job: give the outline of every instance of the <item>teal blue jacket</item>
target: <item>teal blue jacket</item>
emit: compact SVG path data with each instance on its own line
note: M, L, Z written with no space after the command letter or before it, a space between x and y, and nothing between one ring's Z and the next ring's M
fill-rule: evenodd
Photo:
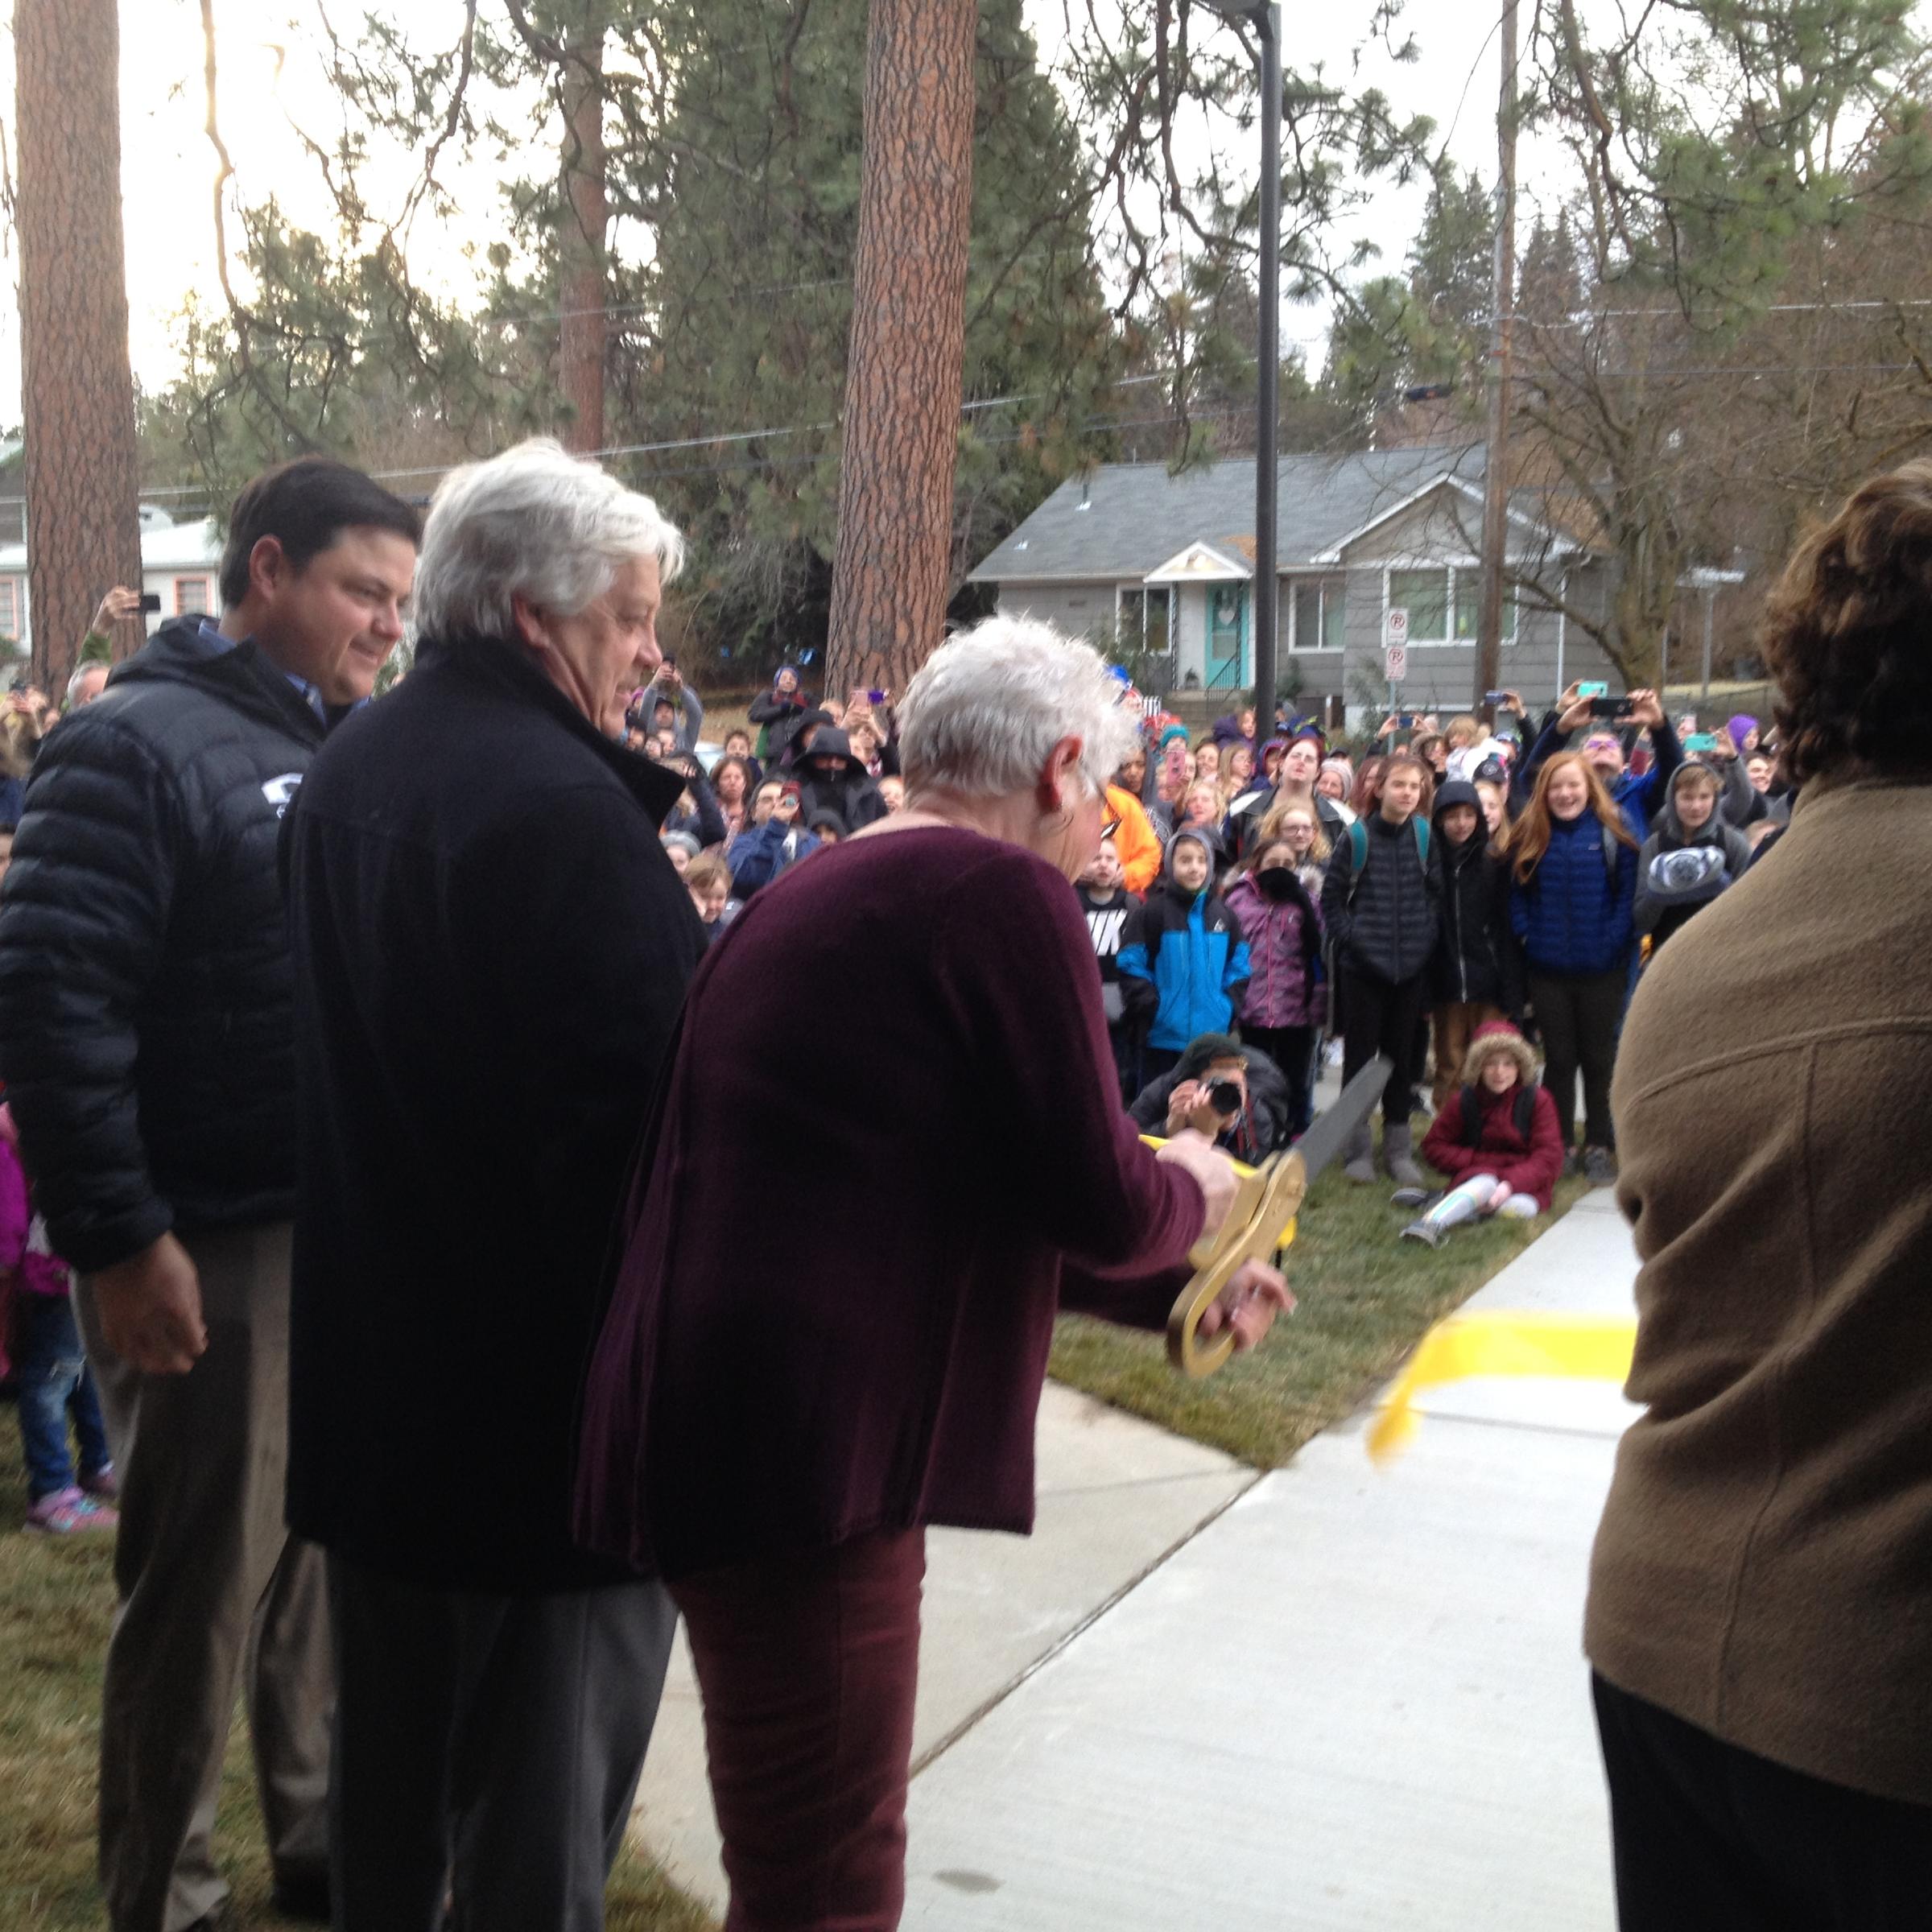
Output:
M1147 1043L1158 1049L1179 1052L1201 1033L1229 1031L1251 971L1249 949L1236 919L1210 886L1191 895L1170 877L1156 881L1128 921L1117 961L1126 1010L1148 1021Z

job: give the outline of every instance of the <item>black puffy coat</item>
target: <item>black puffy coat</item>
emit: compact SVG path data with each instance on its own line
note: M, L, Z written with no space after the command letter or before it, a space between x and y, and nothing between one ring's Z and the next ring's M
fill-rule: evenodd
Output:
M79 1269L94 1271L133 1255L164 1232L267 1224L293 1212L295 1164L291 965L276 862L281 817L324 741L324 722L283 673L250 642L221 650L190 617L171 621L114 675L102 697L58 725L44 743L30 783L0 911L0 1068L54 1248Z
M1355 877L1352 838L1345 833L1335 845L1323 884L1321 911L1340 966L1392 985L1406 982L1424 972L1435 948L1439 927L1439 870L1431 857L1426 861L1414 822L1391 824L1377 811L1362 819L1368 848L1360 879Z
M519 1591L568 1589L613 1575L613 1565L575 1548L568 1517L579 1391L603 1304L606 1262L637 1141L705 935L658 833L684 781L600 735L516 646L478 639L446 650L427 645L405 686L349 720L323 751L291 820L287 850L303 1158L292 1278L287 1518L302 1535L372 1569L437 1587Z

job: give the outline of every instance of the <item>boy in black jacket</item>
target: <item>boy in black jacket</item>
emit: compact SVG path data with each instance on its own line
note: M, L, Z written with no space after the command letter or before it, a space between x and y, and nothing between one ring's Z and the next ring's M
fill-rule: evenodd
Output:
M1508 862L1492 848L1480 795L1471 783L1453 780L1443 786L1434 804L1434 861L1440 876L1442 921L1429 974L1434 1026L1433 1111L1439 1112L1461 1082L1469 1044L1480 1026L1520 1015L1523 1002L1518 950L1509 922Z
M1420 1186L1422 1175L1413 1158L1410 1122L1413 1084L1418 1074L1416 1035L1428 989L1427 972L1436 943L1440 877L1430 857L1430 828L1426 815L1433 778L1422 760L1405 751L1389 759L1374 810L1365 814L1335 846L1323 889L1321 911L1334 947L1344 1016L1345 1081L1381 1051L1392 1063L1383 1102L1383 1157L1390 1176L1403 1187ZM1364 1122L1346 1147L1344 1172L1353 1182L1372 1183L1375 1178L1369 1126Z

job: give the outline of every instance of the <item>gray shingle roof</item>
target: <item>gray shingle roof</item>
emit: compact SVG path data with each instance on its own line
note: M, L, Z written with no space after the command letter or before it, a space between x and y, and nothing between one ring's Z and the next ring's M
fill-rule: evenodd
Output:
M1229 549L1231 539L1253 537L1255 462L1242 456L1174 476L1162 464L1105 465L1065 482L969 575L973 582L1125 579L1145 575L1196 540ZM1308 564L1349 533L1388 511L1439 475L1451 473L1479 483L1484 469L1480 445L1432 445L1339 455L1294 455L1279 459L1278 492L1278 563L1282 568Z

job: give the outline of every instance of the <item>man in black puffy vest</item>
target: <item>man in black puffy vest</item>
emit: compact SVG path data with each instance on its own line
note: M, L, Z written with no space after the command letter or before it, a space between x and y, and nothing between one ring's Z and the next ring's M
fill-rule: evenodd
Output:
M277 1905L304 1918L328 1917L325 1801L332 1686L320 1555L284 1530L290 1247L296 1167L291 968L277 865L280 823L331 725L367 698L402 632L420 532L417 513L360 473L329 460L303 459L258 477L237 498L221 569L221 617L172 619L47 742L30 782L0 918L0 1067L53 1244L81 1274L78 1307L123 1485L115 1575L120 1602L103 1683L101 1870L113 1932L180 1932L217 1922L226 1894L209 1846L223 1750L243 1661Z

